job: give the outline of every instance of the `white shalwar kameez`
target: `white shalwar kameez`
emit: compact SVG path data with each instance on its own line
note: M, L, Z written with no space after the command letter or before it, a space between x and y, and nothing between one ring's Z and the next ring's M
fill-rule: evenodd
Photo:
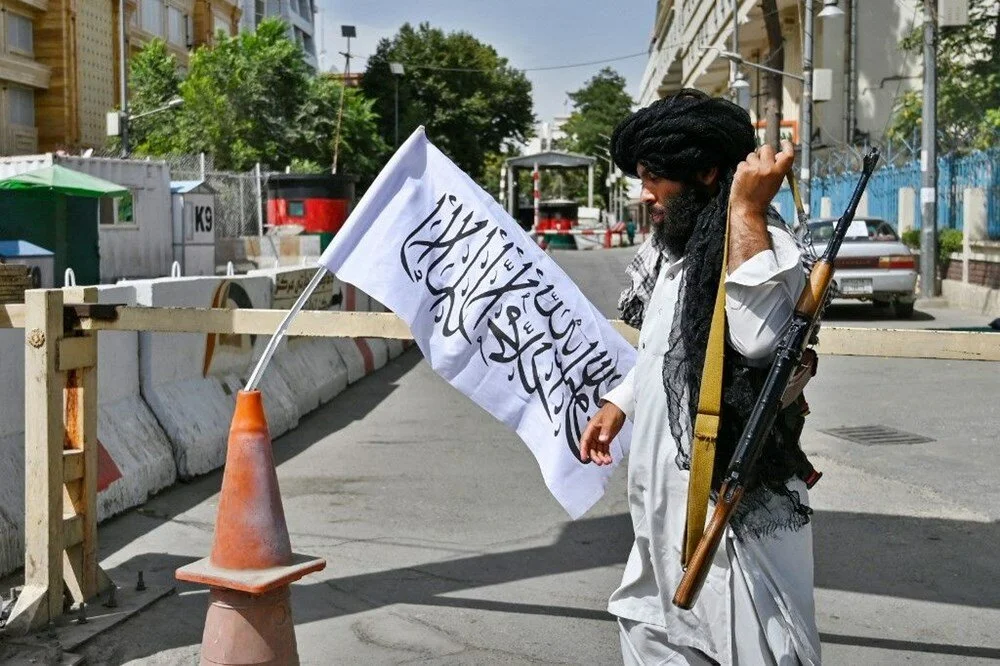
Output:
M628 495L635 539L619 589L611 595L608 610L618 618L624 664L717 664L738 666L813 664L820 663L820 645L814 615L811 525L781 530L770 536L739 541L729 529L697 601L690 612L675 607L671 601L681 577L681 548L685 523L689 472L676 466L677 446L667 422L668 406L661 375L683 273L683 260L664 259L641 329L636 366L619 386L603 398L619 406L634 423L628 470ZM751 359L771 356L789 321L805 279L797 246L786 230L769 226L773 246L740 265L726 280L729 341L738 352ZM787 484L808 505L806 485L794 478Z

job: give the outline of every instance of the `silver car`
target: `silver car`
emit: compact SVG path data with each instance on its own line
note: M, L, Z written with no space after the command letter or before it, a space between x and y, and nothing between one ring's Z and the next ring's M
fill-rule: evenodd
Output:
M856 218L849 229L836 261L833 287L837 298L855 299L872 302L876 307L892 306L897 317L908 318L913 314L917 276L917 257L901 241L889 223L878 218ZM818 256L822 254L832 236L836 219L821 219L808 222L812 245Z

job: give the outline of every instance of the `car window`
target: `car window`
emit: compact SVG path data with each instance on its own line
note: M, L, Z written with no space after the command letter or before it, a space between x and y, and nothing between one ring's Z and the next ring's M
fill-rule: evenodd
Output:
M831 222L814 222L809 224L809 229L814 243L825 243L829 242L833 235L834 227Z
M882 220L875 219L871 220L854 220L849 230L844 242L855 242L874 241L878 242L889 241L898 241L898 236L890 224ZM813 242L821 244L829 242L834 232L834 221L818 221L808 223Z

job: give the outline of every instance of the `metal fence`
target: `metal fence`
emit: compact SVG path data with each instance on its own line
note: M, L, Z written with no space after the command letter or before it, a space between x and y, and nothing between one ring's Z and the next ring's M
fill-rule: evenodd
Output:
M981 188L986 191L987 209L987 234L990 239L1000 239L1000 148L962 156L948 155L938 159L937 222L938 228L963 229L963 191L968 188ZM919 160L913 160L900 164L894 161L876 170L868 187L868 211L870 215L884 218L896 227L900 216L899 203L899 190L910 187L915 194L912 215L917 229L922 225L919 198L921 175ZM858 179L860 168L856 170L828 171L826 176L813 178L811 185L811 212L818 215L823 197L830 198L835 215L846 207ZM784 187L775 198L774 202L786 219L794 218L794 209L791 193Z

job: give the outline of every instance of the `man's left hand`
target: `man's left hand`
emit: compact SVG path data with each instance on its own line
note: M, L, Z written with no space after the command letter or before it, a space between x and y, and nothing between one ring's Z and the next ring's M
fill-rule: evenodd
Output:
M772 200L780 188L784 179L791 168L794 160L794 151L791 143L783 139L781 152L775 154L773 147L766 145L751 153L737 167L730 194L731 204L734 210L742 214L746 213L765 215Z

